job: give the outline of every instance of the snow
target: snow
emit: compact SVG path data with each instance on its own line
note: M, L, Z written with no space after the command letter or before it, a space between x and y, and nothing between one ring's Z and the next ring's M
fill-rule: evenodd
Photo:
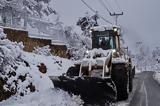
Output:
M88 58L93 58L98 55L100 55L100 57L105 57L110 56L111 50L104 50L100 48L98 49L89 50L86 52L88 52L86 56Z
M160 71L156 72L155 73L153 76L153 77L160 85Z
M4 33L2 28L0 26L0 39L6 38L6 34Z
M37 46L39 47L34 47L34 50L32 52L40 55L51 56L53 54L50 53L51 49L50 49L49 45L41 47Z
M14 96L5 101L1 102L0 105L3 106L44 106L79 106L84 102L77 96L71 96L67 93L63 91L54 89L53 83L51 81L48 76L56 76L60 75L65 72L66 72L68 68L72 65L73 65L73 62L68 60L57 57L49 56L39 55L32 53L24 52L23 50L22 54L22 58L26 61L29 62L30 66L31 67L24 67L22 63L18 66L17 73L22 75L28 72L32 75L32 79L21 82L20 88L19 91L20 92L24 91L25 88L24 87L30 83L29 81L33 82L36 86L37 92L26 95L23 97L18 97ZM44 76L44 74L40 74L38 71L37 65L42 62L47 66L47 72ZM55 62L59 62L57 61L61 61L60 64L55 63ZM11 79L14 80L14 79L15 78ZM31 77L26 77L29 78Z
M4 26L0 26L2 28L10 29L20 31L28 31L23 28L18 27L6 26L2 27Z
M137 74L143 72L142 70L136 69L135 70L136 75Z
M80 98L79 96L71 96L67 93L61 90L51 89L46 90L41 92L38 92L27 95L26 96L17 98L18 97L12 97L5 101L1 102L0 101L0 106L82 106L83 102Z
M113 30L114 27L119 28L117 25L102 25L104 26L100 26L92 27L91 30L98 31Z
M55 89L53 84L49 77L50 76L57 76L61 75L67 71L69 67L73 65L73 61L58 57L52 55L48 55L41 53L31 53L23 51L23 47L22 43L18 43L9 41L9 40L4 38L2 39L1 37L0 42L0 63L2 71L4 70L6 72L3 74L0 73L1 78L7 78L6 84L2 87L7 91L9 91L13 89L16 89L16 94L11 97L8 99L1 102L0 101L0 106L52 106L79 106L84 103L83 102L80 98L79 96L71 95L64 91ZM47 73L42 73L40 72L38 67L36 67L42 63L44 63L47 69ZM36 91L32 92L31 93L31 89L28 88L29 84L35 85L34 86ZM3 37L5 36L3 32L3 29L0 28L0 35ZM13 75L10 76L7 74L11 72L15 72L17 74ZM25 76L25 80L23 82L23 80L19 78L21 76ZM29 66L27 66L25 62L27 62ZM13 82L17 80L17 84ZM24 96L19 96L23 93Z
M126 63L126 62L125 58L121 57L117 57L119 58L112 58L112 63Z
M98 49L94 49L92 50L86 52L88 52L85 57L86 58L82 59L82 63L85 65L89 64L93 66L94 65L102 65L106 62L109 62L109 59L111 55L111 51L109 50L105 51L107 50Z
M22 58L28 62L29 62L31 66L35 67L41 63L44 63L45 64L47 68L47 73L45 73L49 76L56 76L61 75L61 74L66 72L69 67L73 65L73 61L72 61L65 59L54 56L50 56L38 55L34 53L23 52Z
M87 50L88 54L84 57L87 57L85 59L89 58L92 59L96 57L97 56L101 56L97 59L100 59L104 61L108 58L110 58L112 51L113 50L104 50L100 48L101 49L95 49L88 51ZM125 57L123 56L116 58L112 58L112 63L126 63Z
M52 40L52 45L69 45L67 43L59 40Z

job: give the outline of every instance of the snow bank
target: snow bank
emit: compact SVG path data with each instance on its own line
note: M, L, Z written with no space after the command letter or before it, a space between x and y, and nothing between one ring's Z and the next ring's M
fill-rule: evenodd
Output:
M0 35L4 37L0 39L0 80L5 82L4 84L0 83L1 89L2 87L3 93L1 90L1 100L5 100L1 102L0 101L0 106L52 106L50 105L57 106L78 106L84 103L82 101L79 96L69 95L69 94L65 92L60 90L56 90L52 82L49 78L49 76L56 76L66 72L67 70L73 63L72 61L58 57L57 57L50 55L49 55L30 53L23 51L23 47L22 43L20 43L12 42L5 38L3 34L3 29L0 29ZM46 72L42 73L39 68L39 66L43 63L46 68ZM2 98L3 94L12 92L9 96ZM8 99L6 100L3 99Z
M33 93L29 95L27 95L22 98L11 97L11 98L7 100L0 103L0 106L82 106L83 102L80 98L79 96L71 96L67 93L61 90L50 89L40 92Z
M136 75L137 74L143 72L142 70L136 69L135 70Z
M2 28L0 28L0 39L6 38L6 33L5 35Z
M50 54L51 49L50 49L49 45L41 47L37 46L39 47L34 47L34 50L32 52L36 54L48 56L51 56L51 52Z
M159 72L155 72L155 75L154 73L153 77L160 85L160 70Z
M33 65L32 66L31 61L36 63L40 62L44 62L42 61L38 61L41 60L41 57L38 58L37 61L35 61L31 60L31 56L33 58L34 55L32 53L32 56L22 50L23 46L23 45L16 43L14 43L6 39L2 40L0 40L0 47L1 71L0 75L2 79L6 82L3 87L6 91L10 91L16 94L17 95L25 95L30 93L31 92L43 90L50 88L53 88L53 85L51 81L48 76L41 73L38 68L37 65ZM45 86L41 84L44 82L45 84ZM27 67L26 63L29 64ZM42 58L45 60L45 57ZM30 87L32 87L32 91L31 89ZM34 59L36 59L35 57ZM36 55L35 56L36 58ZM25 59L26 58L28 59Z
M46 75L49 76L56 76L61 75L61 74L66 72L67 71L69 67L73 65L73 61L68 60L63 58L52 56L48 56L40 55L33 53L23 52L22 57L25 61L29 62L31 68L32 67L36 67L36 70L38 70L37 64L38 65L40 65L40 63L44 63L45 64L47 68L47 72Z

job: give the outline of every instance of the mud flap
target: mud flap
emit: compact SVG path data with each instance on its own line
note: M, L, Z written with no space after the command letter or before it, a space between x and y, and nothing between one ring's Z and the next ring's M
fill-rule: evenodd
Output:
M64 90L70 93L72 93L76 95L80 95L82 99L83 99L85 103L94 104L98 103L97 102L101 103L105 103L107 101L111 102L115 102L116 100L116 88L112 80L110 79L106 79L91 77L77 77L72 78L65 76L61 76L57 77L50 77L54 84L55 88L59 88Z

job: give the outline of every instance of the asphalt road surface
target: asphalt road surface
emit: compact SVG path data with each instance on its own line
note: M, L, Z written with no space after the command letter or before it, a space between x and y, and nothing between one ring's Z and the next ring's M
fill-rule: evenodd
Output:
M135 89L132 99L130 101L129 106L160 106L160 86L153 78L153 74L155 73L151 72L143 72L143 73L136 75L134 82L134 85L136 89Z

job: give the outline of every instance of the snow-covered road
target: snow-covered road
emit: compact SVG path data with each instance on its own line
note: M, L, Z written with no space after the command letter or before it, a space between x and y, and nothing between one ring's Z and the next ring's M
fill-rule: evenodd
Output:
M136 90L132 99L129 106L160 106L160 87L158 83L153 79L153 76L154 72L144 72L142 73L137 75L135 79L135 83L137 83Z

